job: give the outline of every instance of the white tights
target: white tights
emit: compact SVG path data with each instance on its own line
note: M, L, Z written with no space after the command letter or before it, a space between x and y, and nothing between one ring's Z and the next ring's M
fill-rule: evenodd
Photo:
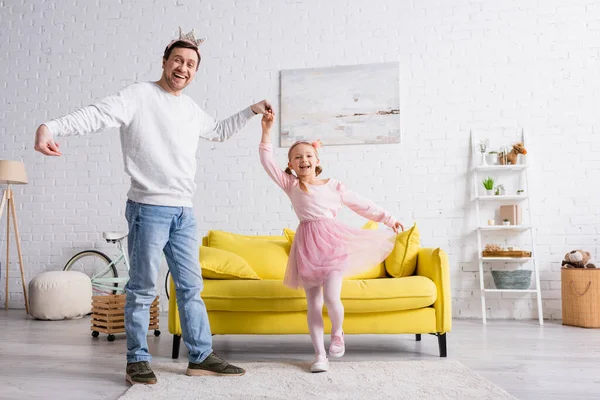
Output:
M331 336L341 336L344 316L344 308L341 299L342 273L334 273L329 276L328 280L324 283L323 287L319 286L304 289L306 294L307 302L307 317L311 340L313 344L316 356L326 356L324 344L324 324L322 314L324 302L327 307L328 315L332 323Z

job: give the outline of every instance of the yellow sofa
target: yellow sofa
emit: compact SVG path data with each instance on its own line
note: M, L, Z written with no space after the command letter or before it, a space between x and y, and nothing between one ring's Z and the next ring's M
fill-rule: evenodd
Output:
M303 291L291 289L283 285L283 278L293 234L289 229L281 236L247 236L219 231L210 231L203 239L200 251L200 262L204 279L204 289L201 295L206 305L212 334L308 334L306 318L306 299ZM343 327L345 334L416 334L416 340L421 340L421 334L432 334L438 337L440 357L446 357L446 335L452 328L449 268L448 257L442 249L421 248L416 226L398 235L393 253L383 263L360 275L349 278L343 282L341 297L345 308L345 317ZM169 313L169 332L174 335L172 358L178 358L181 334L174 282L170 279ZM325 308L324 313L326 333L329 333L330 325Z

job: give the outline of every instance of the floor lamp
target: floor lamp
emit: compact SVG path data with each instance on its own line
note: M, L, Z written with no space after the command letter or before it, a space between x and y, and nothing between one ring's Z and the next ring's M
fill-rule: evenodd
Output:
M12 213L12 218L20 268L26 312L29 314L28 300L27 295L24 274L22 253L17 221L14 196L13 192L11 188L11 184L28 184L27 176L24 164L19 161L0 160L0 184L8 184L7 188L4 190L0 206L0 220L2 216L6 205L6 214L7 218L6 233L6 272L5 276L6 280L5 305L5 309L8 310L9 287L9 264L10 234L10 222Z

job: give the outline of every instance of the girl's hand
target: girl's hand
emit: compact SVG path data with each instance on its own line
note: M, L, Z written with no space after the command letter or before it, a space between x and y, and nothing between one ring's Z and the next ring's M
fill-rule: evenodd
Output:
M396 234L400 231L404 231L404 227L401 223L397 221L392 229Z
M268 111L272 112L273 114L273 109L269 101L265 100L259 101L261 102L256 103L251 106L252 111L256 114L263 114Z
M261 122L262 127L263 131L266 130L270 130L274 122L274 114L271 110L267 110L263 115Z

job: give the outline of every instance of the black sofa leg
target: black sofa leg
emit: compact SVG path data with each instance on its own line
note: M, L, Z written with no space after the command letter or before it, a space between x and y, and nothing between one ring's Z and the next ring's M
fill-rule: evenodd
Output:
M421 334L417 334L415 335L416 337L416 341L421 341Z
M447 348L446 337L446 333L442 333L444 334L437 334L438 338L438 342L439 346L440 357L447 357Z
M180 335L173 335L173 339L172 356L173 359L177 359L179 355L179 353L181 337Z

